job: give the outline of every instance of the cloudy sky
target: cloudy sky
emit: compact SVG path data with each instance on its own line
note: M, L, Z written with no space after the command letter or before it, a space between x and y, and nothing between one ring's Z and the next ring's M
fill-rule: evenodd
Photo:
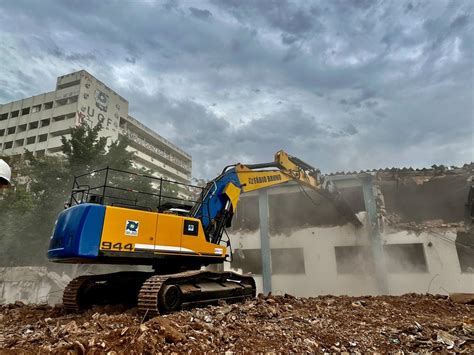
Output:
M269 162L277 150L282 149L328 172L404 166L423 167L438 164L459 165L473 160L473 104L474 2L469 0L389 1L365 0L297 1L272 0L150 1L35 1L9 0L0 2L0 103L6 102L53 90L57 76L84 68L129 100L131 114L193 155L193 177L210 178L231 162Z

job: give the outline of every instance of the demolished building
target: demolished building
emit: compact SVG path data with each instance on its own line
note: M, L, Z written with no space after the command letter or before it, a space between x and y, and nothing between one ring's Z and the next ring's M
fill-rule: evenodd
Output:
M470 229L471 214L466 206L472 183L473 163L458 169L434 166L430 169L388 169L355 173L338 173L325 176L326 181L332 182L364 224L359 228L350 224L324 196L295 184L289 184L242 196L230 236L234 250L231 268L256 274L258 290L278 294L289 293L298 296L309 296L331 294L365 295L376 294L401 294L409 292L442 294L474 291L474 236Z

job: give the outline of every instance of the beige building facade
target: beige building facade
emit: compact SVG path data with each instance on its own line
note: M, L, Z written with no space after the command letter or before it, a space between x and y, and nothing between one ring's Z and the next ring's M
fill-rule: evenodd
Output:
M101 121L103 128L100 135L109 138L110 143L122 136L127 137L130 142L128 149L134 152L134 165L139 168L143 167L151 170L154 176L166 178L181 182L187 182L191 181L192 159L190 155L149 128L128 114L129 105L128 101L103 83L83 70L58 77L55 90L20 100L0 105L0 156L16 156L24 154L26 149L40 156L61 153L61 136L70 137L69 132L70 128L84 123L93 126Z

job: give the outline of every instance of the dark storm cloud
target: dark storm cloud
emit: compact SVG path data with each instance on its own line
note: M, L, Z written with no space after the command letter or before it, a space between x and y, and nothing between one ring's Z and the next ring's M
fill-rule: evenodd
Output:
M212 17L212 13L208 10L204 10L193 7L190 7L189 10L191 11L192 15L201 19L208 19L208 18Z
M472 1L335 1L317 2L273 0L259 1L248 0L161 2L32 1L16 0L0 4L0 103L52 90L57 76L85 68L129 100L131 114L193 155L194 176L211 178L225 165L237 161L257 162L270 160L275 151L283 148L326 171L355 170L384 166L429 166L434 163L459 164L472 159L472 113L473 38Z

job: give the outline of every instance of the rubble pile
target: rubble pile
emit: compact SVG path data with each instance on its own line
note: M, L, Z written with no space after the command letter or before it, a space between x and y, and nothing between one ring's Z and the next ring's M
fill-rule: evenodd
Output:
M126 310L119 307L97 307L82 314L66 314L61 307L51 307L46 305L28 306L19 303L0 306L0 323L5 327L0 336L0 353L5 354L53 352L75 354L135 354L159 351L220 351L245 352L268 351L316 352L409 351L450 351L474 353L474 305L456 303L444 296L408 294L403 296L347 297L324 296L313 298L297 298L288 295L280 296L258 297L241 304L224 304L189 310L145 320L137 314L136 308Z
M383 219L388 222L386 226L395 231L407 231L412 232L418 235L424 232L431 232L435 231L442 232L449 230L453 230L456 231L465 229L465 225L463 221L457 222L446 222L441 219L430 220L419 222L401 222L399 217L394 214L392 214Z

